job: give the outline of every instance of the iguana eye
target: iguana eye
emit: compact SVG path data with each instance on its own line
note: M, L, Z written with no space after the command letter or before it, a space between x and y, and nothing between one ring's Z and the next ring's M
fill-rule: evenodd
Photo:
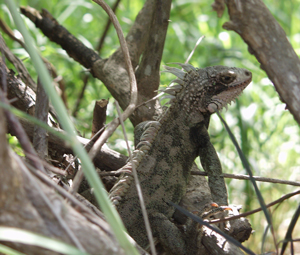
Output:
M220 77L221 81L226 84L228 84L232 82L236 77L236 76L232 74L230 75L225 75Z

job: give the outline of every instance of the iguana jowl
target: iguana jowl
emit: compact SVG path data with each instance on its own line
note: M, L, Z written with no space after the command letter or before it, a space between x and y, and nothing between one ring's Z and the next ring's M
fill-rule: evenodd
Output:
M214 201L222 205L227 205L227 193L224 181L221 176L222 170L217 154L211 143L207 130L211 114L225 107L239 95L251 81L252 75L247 69L233 68L222 66L216 66L199 69L187 64L179 64L186 72L176 68L167 67L167 71L176 75L175 85L167 88L165 92L174 96L167 111L156 121L151 121L146 124L142 123L140 125L144 131L134 153L133 161L137 170L153 234L159 241L168 253L181 255L189 254L190 244L183 234L170 220L174 212L174 208L168 205L165 201L171 201L177 205L185 193L191 167L196 157L200 156L201 164L209 176L209 183ZM130 235L143 247L148 246L148 241L133 178L130 174L125 174L112 189L110 197L117 206L119 212ZM132 163L128 163L122 168L130 170Z

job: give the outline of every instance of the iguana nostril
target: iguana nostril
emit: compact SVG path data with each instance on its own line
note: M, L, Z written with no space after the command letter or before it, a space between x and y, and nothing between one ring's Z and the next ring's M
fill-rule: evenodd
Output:
M247 76L251 76L253 74L247 70L245 72L246 77Z

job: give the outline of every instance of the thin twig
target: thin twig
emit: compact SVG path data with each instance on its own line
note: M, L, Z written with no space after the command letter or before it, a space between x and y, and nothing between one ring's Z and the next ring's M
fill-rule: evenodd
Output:
M115 101L117 112L120 118L120 123L122 127L123 132L127 148L130 160L131 161L132 171L134 178L138 196L139 198L141 209L146 229L147 235L149 240L151 252L152 255L156 255L155 245L154 242L151 228L144 200L141 187L135 167L132 156L131 150L129 146L128 140L124 124L122 119L119 105L117 101Z
M96 139L99 135L100 134L101 134L106 127L105 124L94 136L90 138L90 139L83 147L87 149L88 152L91 148ZM78 157L76 156L70 163L65 170L66 172L72 163L73 164Z
M70 187L69 191L71 194L75 194L77 192L81 182L84 176L84 174L82 170L78 170L73 180L71 188ZM97 139L98 135L102 133L105 128L105 126L104 126L96 133L84 147L85 148L89 146ZM67 171L70 167L75 161L79 157L75 156L71 161L67 167L66 167L64 171L67 172Z
M79 109L80 103L83 97L84 93L86 89L90 74L85 74L83 80L83 85L80 93L76 101L74 109L72 113L72 116L76 117ZM98 53L99 54L102 47L107 34L110 26L111 25L111 21L108 17L108 19L105 26L101 36L99 40L99 42L95 48L95 49ZM115 13L118 6L120 2L120 0L116 0L116 1L112 8L113 12Z
M72 115L75 119L77 116L77 114L79 109L80 103L84 95L84 93L86 89L88 83L89 77L90 74L84 74L83 80L81 81L83 81L83 85L79 94L77 97L75 104L75 106L72 113Z
M154 100L155 100L164 94L164 92L161 92L161 93L144 102L136 106L135 109L136 109Z
M46 168L50 171L54 173L62 176L66 176L66 175L65 171L59 168L55 167L52 165L41 159L37 156L30 154L29 154L25 156L32 160L38 161Z
M200 37L196 43L193 49L188 57L185 62L186 65L190 60L194 53L197 47L201 42L204 38L205 36L204 35Z
M279 179L263 177L259 176L253 176L253 177L256 181L274 183L283 184L295 186L300 186L300 182L294 181L283 180ZM223 173L222 176L226 178L236 179L245 180L250 180L250 176L249 175L233 174ZM207 176L207 173L202 171L191 171L192 176L193 175L196 175Z
M298 204L298 206L296 210L288 227L283 243L280 255L283 255L287 246L289 241L291 242L291 249L293 249L293 245L292 236L293 231L298 220L300 215L300 204ZM290 253L293 254L293 253L294 252Z
M289 185L294 186L300 186L300 182L294 181L283 180L279 179L263 177L259 176L253 176L253 177L256 181L272 183ZM235 179L240 180L250 180L250 176L249 175L233 174L224 173L221 175L225 178ZM98 174L101 176L116 176L116 177L120 176L121 172L119 171L111 171L107 172ZM194 175L207 176L207 173L203 171L191 171L191 174Z
M109 28L111 24L111 20L109 19L108 19L105 26L104 25L104 29L101 37L98 44L97 45L95 49L99 54L101 50L105 39L108 32ZM121 0L116 0L116 1L113 6L112 9L113 12L115 13L118 6Z
M123 121L129 117L133 112L135 108L137 101L137 85L134 71L132 65L128 48L123 34L119 23L116 16L108 5L104 1L100 0L92 0L98 4L106 11L115 27L120 43L121 48L123 52L126 65L129 77L130 82L131 94L131 99L129 104L121 116ZM89 156L93 159L102 146L108 138L116 129L119 124L119 119L117 118L112 121L112 122L108 124L107 128L96 142L93 147L89 153Z
M258 208L241 214L230 217L226 217L222 219L218 219L209 221L209 223L216 224L214 223L224 222L226 221L238 219L242 217L246 217L255 213L262 211L262 208ZM300 190L297 190L297 191L289 193L274 201L266 205L266 208L268 208L276 204L280 203L289 198L293 196L298 195L300 194Z
M3 19L0 18L0 26L4 33L5 33L13 40L17 42L24 48L25 48L25 46L24 42L16 37L15 36L13 32L9 26L5 23Z

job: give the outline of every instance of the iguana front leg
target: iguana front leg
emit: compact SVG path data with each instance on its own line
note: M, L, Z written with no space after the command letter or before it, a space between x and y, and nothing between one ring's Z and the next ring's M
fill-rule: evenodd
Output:
M221 205L228 205L228 198L227 191L224 178L222 175L222 167L220 161L213 145L211 144L209 135L205 125L201 125L203 126L198 130L198 138L200 141L199 153L201 164L208 176L208 183L211 190L212 197L213 201Z
M207 130L208 123L204 122L199 125L195 128L191 128L191 135L193 140L194 138L199 145L199 154L202 166L208 175L208 182L211 192L213 201L221 205L228 205L228 200L227 191L224 179L222 175L222 167L219 159L214 147L213 146L210 141L210 137ZM144 132L147 130L147 126L153 126L157 125L158 121L146 121L139 124L135 129L135 146L140 142L141 135L145 136L143 132L147 135L151 134L151 132ZM143 139L147 139L146 137Z

